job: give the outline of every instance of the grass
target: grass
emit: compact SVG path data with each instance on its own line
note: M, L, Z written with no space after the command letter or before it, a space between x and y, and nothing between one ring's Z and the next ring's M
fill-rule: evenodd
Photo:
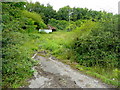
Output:
M96 78L107 84L112 85L116 87L118 87L120 84L120 82L119 84L117 80L114 80L110 78L115 76L110 73L116 74L115 73L110 71L109 72L103 71L101 74L101 70L105 70L106 69L102 69L97 67L98 68L96 72L95 67L90 68L92 67L87 67L80 65L79 64L75 62L71 62L70 60L61 60L62 62L67 64L71 66L73 68L85 74Z
M119 86L120 84L119 82L118 84L118 73L120 73L119 69L117 69L115 68L110 70L109 68L109 70L97 67L87 67L80 65L77 63L78 64L73 64L74 60L74 52L71 50L73 43L74 45L73 41L74 41L75 32L68 32L60 31L58 32L54 32L51 34L42 34L40 39L41 43L40 45L42 45L42 49L46 50L50 50L49 51L52 55L57 57L59 59L66 63L71 65L74 68L78 69L78 70L83 72L91 76L93 76L108 84L111 84L115 86ZM63 61L64 60L66 61Z
M85 67L80 65L76 65L75 67L76 67L76 69L77 69L84 72L85 73L96 78L100 79L101 81L105 83L110 84L110 85L113 85L117 87L120 85L120 83L118 82L118 73L114 73L114 71L110 71L110 70L109 71L106 70L101 68L97 67L97 71L95 67ZM115 74L117 74L117 76ZM120 72L119 72L120 73Z

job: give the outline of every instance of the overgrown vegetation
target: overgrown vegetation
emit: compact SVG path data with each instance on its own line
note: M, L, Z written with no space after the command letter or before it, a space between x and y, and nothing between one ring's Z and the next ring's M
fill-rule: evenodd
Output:
M62 8L57 11L53 10L52 6L48 4L47 6L42 5L38 2L34 3L16 2L6 2L2 4L2 17L3 19L2 24L3 28L2 32L3 36L2 41L2 76L3 74L2 81L3 81L2 86L4 88L10 87L14 88L19 87L23 85L27 79L31 77L33 73L31 68L37 63L31 59L32 55L37 51L42 49L45 50L49 50L50 53L60 59L63 60L78 63L72 66L88 74L96 77L109 84L115 85L116 86L120 86L119 76L120 72L119 60L120 54L119 55L120 49L120 39L119 35L120 35L119 29L120 24L118 21L120 17L119 15L113 15L112 13L108 13L100 11L95 11L84 8L70 8L68 5ZM57 28L57 32L54 32L50 34L43 33L43 32L39 33L37 29L42 29L47 28L48 24ZM69 10L75 12L71 16L71 23L68 22L69 18L68 19Z
M24 82L25 84L25 80L31 77L33 73L32 69L31 71L32 66L36 64L34 60L31 59L31 55L35 52L34 51L38 50L38 43L34 43L39 41L37 39L40 37L29 33L36 33L36 27L34 24L34 23L36 20L31 19L33 18L26 17L25 16L21 14L21 10L23 10L21 7L26 3L2 3L3 9L3 28L2 35L3 33L2 44L2 76L2 81L3 81L2 85L4 88L11 87L15 87L13 88L19 87L24 84L22 83ZM40 21L43 23L44 23L42 20ZM37 14L32 14L35 15ZM17 9L17 13L16 11ZM34 18L36 17L32 17Z

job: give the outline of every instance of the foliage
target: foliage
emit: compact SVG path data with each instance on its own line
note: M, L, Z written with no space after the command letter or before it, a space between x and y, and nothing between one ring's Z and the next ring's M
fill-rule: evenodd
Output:
M66 6L64 7L59 9L57 13L57 17L58 15L57 19L60 20L64 20L68 21L69 19L69 13L72 9L68 6Z
M71 31L76 29L77 27L75 23L71 23L64 29L67 31Z
M76 38L77 39L75 43L74 50L76 53L75 61L79 63L81 65L88 67L95 67L100 68L100 70L99 71L95 69L94 71L100 73L100 71L101 70L107 70L105 71L100 74L104 75L103 73L107 72L106 71L111 72L113 76L113 77L108 76L110 75L106 76L109 77L111 81L114 78L118 83L119 79L118 73L115 74L117 74L117 76L113 74L114 72L113 71L117 68L120 68L119 65L119 59L120 39L118 33L119 35L119 30L116 25L117 25L116 18L115 19L107 21L104 21L104 23L100 23L100 22L94 25L89 25L94 28L92 28L90 33L85 35L85 36L80 36L81 34L78 34L80 37ZM85 24L85 26L80 26L81 30L84 30L89 27ZM90 30L90 29L91 28L87 29ZM114 70L112 71L110 70ZM117 83L116 85L118 85ZM85 27L86 26L88 27Z
M7 87L11 87L15 88L21 86L24 81L25 84L24 80L25 80L31 76L32 76L33 70L32 72L31 68L35 63L36 62L32 60L30 56L30 52L32 51L28 50L31 48L25 48L22 46L25 42L29 42L27 41L31 39L30 38L24 34L22 34L18 32L11 32L3 34L4 36L2 41L3 47L2 45L3 49L2 47L3 52L2 57L2 76L3 74L2 78L3 84L2 82L2 87L6 88Z
M63 20L59 20L51 19L48 24L49 24L55 27L59 30L63 30L67 27L69 23L67 21Z
M27 3L26 5L26 9L31 12L35 12L41 15L43 20L44 20L45 24L48 24L49 19L57 17L56 16L56 11L52 9L54 8L49 4L46 5L48 6L44 6L44 5L39 3L39 2L34 3L36 4L31 3Z
M119 44L120 42L118 41L120 41L118 37L114 35L119 34L112 31L118 31L118 29L115 30L113 26L112 27L111 22L106 22L103 24L98 23L98 25L96 24L95 26L91 25L93 28L92 27L92 32L86 37L84 37L84 36L80 38L76 41L75 46L76 47L75 51L77 51L79 55L78 54L78 59L77 59L80 64L84 64L87 66L93 66L98 64L99 66L111 68L114 67L112 68L119 66L117 65L118 59L118 48L120 44ZM84 30L87 28L87 29L90 30L90 28L88 29L88 26L88 25L86 25L87 27L84 29L81 26L81 30ZM85 64L87 64L88 62L88 65ZM83 27L85 27L84 25ZM90 23L89 25L90 26Z
M33 74L33 70L30 69L37 63L31 59L31 55L35 52L34 51L38 50L38 43L34 43L39 41L36 39L40 37L34 35L30 35L30 33L35 34L37 30L36 29L36 25L34 25L34 24L36 20L34 16L28 17L27 17L22 14L23 10L23 7L22 7L25 3L18 3L20 2L14 3L14 2L9 3L5 2L7 3L2 3L3 9L2 16L3 19L2 23L3 27L2 34L3 35L2 40L2 82L2 87L5 88L11 87L12 88L16 88L21 86L24 84L26 84L26 80L32 76ZM36 14L32 14L34 13L25 12L28 13L31 15L35 15L39 17L41 17ZM42 20L41 18L41 22L43 22ZM20 5L22 4L22 6Z
M48 4L47 6L42 5L38 2L34 3L16 2L5 2L7 3L2 3L3 13L2 11L2 16L3 22L2 20L3 29L2 31L3 35L2 44L3 50L2 48L3 56L2 54L3 62L3 70L2 72L3 76L2 81L3 79L2 87L6 87L5 88L9 87L13 88L14 87L19 87L24 84L26 80L32 76L33 72L31 69L34 65L35 63L31 58L31 57L33 53L41 48L45 50L49 50L53 56L54 55L60 59L66 59L72 62L77 62L79 65L76 67L82 71L87 71L90 75L92 71L93 72L95 76L101 78L101 79L109 84L118 85L117 82L119 81L118 74L120 72L119 68L119 63L118 63L120 55L119 53L120 51L120 38L119 33L120 35L119 28L120 24L118 21L120 17L119 15L113 15L112 13L108 13L100 11L96 11L90 10L86 8L72 8L68 6L66 6L60 9L56 12L51 5ZM46 28L46 24L50 24L52 26L56 27L59 31L51 33L52 34L43 34L44 32L37 33L39 28ZM68 16L71 11L70 22L68 22L69 18ZM69 30L71 32L66 32ZM41 46L40 48L38 47Z
M34 20L34 24L35 24L39 27L36 27L40 29L41 28L46 28L46 26L42 19L40 15L34 12L33 14L33 12L29 12L24 10L22 13L23 15Z

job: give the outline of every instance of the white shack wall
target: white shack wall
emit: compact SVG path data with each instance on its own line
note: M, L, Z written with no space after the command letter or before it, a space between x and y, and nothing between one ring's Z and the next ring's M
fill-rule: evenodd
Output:
M47 32L45 33L49 33L53 31L51 30L43 29L39 29L39 33L41 31Z

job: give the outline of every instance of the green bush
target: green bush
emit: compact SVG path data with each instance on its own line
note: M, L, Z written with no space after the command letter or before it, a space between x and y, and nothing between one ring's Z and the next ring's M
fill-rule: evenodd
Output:
M55 27L59 30L65 30L65 28L69 25L68 21L62 20L50 19L51 20L47 23L50 24L50 25Z
M7 33L3 33L4 37L3 35L3 39L2 41L3 45L2 52L3 50L2 57L2 78L3 84L2 82L2 87L6 88L9 87L20 87L18 86L22 85L23 81L30 77L31 75L32 77L33 71L31 70L32 66L36 63L31 59L30 55L30 51L26 48L25 50L22 46L25 42L29 40L30 38L30 37L26 35L28 34L24 34L17 32L11 32Z
M38 50L37 43L35 43L35 40L39 38L38 36L30 35L28 35L32 32L36 33L36 25L34 25L35 21L34 19L24 16L21 13L22 9L20 8L16 8L20 5L16 6L16 5L21 3L15 3L13 2L9 3L5 2L7 3L2 3L3 7L3 13L2 11L3 17L2 15L3 19L2 26L3 24L2 36L3 34L2 41L2 87L5 88L17 88L23 85L24 84L26 84L26 80L32 76L33 74L33 70L31 69L35 64L35 60L34 62L31 58L31 56L34 52L34 51ZM27 32L29 33L24 33ZM6 17L7 15L7 19Z
M45 23L43 21L40 15L34 12L29 12L25 10L21 12L23 13L22 14L27 17L32 19L32 21L33 19L35 23L33 24L36 24L38 27L38 29L42 28L46 28L47 27Z
M92 27L91 30L91 32L86 36L83 35L78 38L78 39L75 43L75 50L78 54L77 59L76 59L79 63L84 65L87 66L93 66L97 65L103 67L107 67L112 68L117 67L118 57L117 59L118 55L117 51L119 44L119 39L112 34L115 34L111 31L110 30L114 30L114 27L109 30L110 29L105 27L107 27L108 24L110 25L109 27L112 26L109 23L108 23L104 26L105 25L98 23L100 24L95 24L95 28L92 23L90 26L90 22L88 25L86 24L83 25L80 29L84 31L88 30L86 29L90 30L89 26L90 27ZM88 27L85 27L86 26ZM85 28L82 28L83 27Z
M64 29L67 31L71 31L76 29L76 25L71 23Z

